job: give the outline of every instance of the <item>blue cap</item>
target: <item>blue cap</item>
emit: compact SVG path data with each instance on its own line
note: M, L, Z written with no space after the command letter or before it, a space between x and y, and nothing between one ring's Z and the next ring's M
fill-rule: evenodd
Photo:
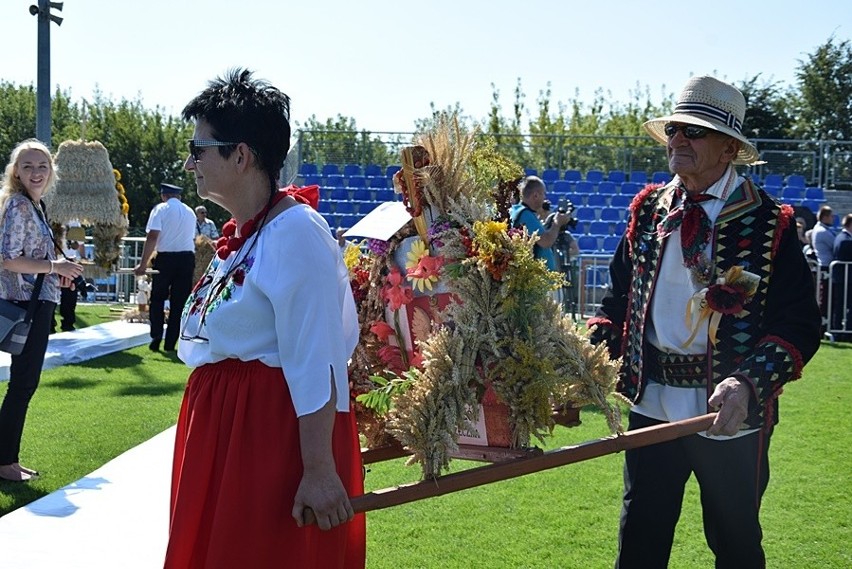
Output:
M160 194L181 194L184 189L178 186L166 183L161 183L160 188Z

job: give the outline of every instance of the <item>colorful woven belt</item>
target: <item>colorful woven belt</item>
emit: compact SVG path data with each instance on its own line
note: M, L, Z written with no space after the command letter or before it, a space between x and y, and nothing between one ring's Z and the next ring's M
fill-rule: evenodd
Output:
M663 352L646 342L643 350L646 352L645 359L644 373L645 377L655 382L676 387L707 387L707 356L703 354L676 354Z

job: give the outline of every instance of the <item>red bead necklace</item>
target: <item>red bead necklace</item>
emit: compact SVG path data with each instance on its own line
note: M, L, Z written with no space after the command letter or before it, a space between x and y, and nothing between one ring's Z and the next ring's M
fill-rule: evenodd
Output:
M258 228L258 226L273 207L289 194L285 191L278 191L271 198L269 202L262 210L251 219L243 224L241 228L239 237L235 236L237 227L236 220L232 218L222 226L222 236L216 241L217 254L220 259L225 260L231 253L240 249L247 239L253 235Z

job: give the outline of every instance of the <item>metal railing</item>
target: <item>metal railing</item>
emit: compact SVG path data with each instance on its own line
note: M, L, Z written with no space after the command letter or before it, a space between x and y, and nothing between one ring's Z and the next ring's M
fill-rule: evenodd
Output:
M643 171L649 174L658 171L668 171L665 148L645 136L559 135L533 135L497 134L487 136L492 137L501 152L522 166L541 170L547 168L605 171L618 170L625 172ZM761 179L770 174L799 174L805 177L806 185L831 189L838 188L852 189L852 142L836 141L769 139L752 139L763 164L749 168L749 173L759 174ZM292 154L297 163L309 162L321 166L325 164L375 164L383 168L398 163L400 149L411 143L415 133L405 132L333 131L302 131L297 132Z

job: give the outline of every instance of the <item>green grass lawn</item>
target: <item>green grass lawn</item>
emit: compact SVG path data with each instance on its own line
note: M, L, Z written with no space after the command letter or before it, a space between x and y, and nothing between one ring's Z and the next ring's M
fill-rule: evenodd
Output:
M368 514L368 568L602 568L613 566L620 504L622 455L611 455L581 463ZM848 410L852 403L849 385L852 362L852 344L824 344L801 380L787 386L781 402L781 422L773 437L770 451L772 472L761 515L769 568L844 568L852 566L852 483L852 457L846 445L852 424ZM24 437L22 461L44 472L41 479L31 484L0 483L0 516L81 477L117 455L174 424L188 371L174 356L151 352L144 346L88 362L46 371L32 404ZM696 484L690 482L670 564L672 568L712 567L712 558L704 542ZM401 459L370 465L366 480L368 491L416 480L420 470ZM608 435L602 417L591 410L583 411L581 427L557 428L547 447L551 448ZM453 469L473 467L474 463L454 461ZM0 384L0 397L5 393L5 384Z

